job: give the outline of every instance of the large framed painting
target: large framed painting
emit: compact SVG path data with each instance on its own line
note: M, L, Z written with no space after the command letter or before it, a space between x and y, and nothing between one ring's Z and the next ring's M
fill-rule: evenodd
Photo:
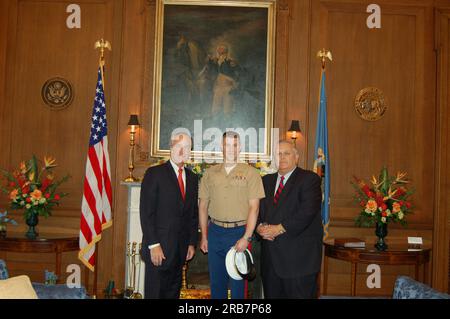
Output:
M175 131L188 131L193 139L193 154L196 160L221 158L220 146L222 133L228 130L235 130L241 135L242 157L268 160L271 156L272 144L275 139L273 135L273 111L275 28L275 1L265 1L157 0L154 75L154 100L152 118L151 155L155 157L169 156L171 134Z

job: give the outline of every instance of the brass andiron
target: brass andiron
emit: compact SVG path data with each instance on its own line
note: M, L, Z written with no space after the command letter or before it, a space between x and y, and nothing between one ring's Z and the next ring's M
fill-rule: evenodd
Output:
M126 252L128 266L127 271L126 284L124 292L124 299L130 299L134 291L134 287L131 286L132 272L133 268L132 267L131 261L132 255L131 244L129 241L127 244L127 254Z
M139 244L139 250L137 253L136 249L137 243L135 242L129 243L127 245L127 260L128 266L127 279L126 288L124 294L124 299L142 299L142 295L139 291L135 291L136 285L136 270L137 264L140 266L140 257L139 258L136 264L136 256L140 256L140 254L142 244ZM140 276L140 270L139 273Z
M140 253L142 245L141 243L139 246L139 250L140 251L136 252L136 244L137 243L133 242L132 256L133 276L133 288L137 287L136 286L136 260L135 260L137 255L138 257L138 263L140 266ZM142 299L142 294L137 290L138 291L134 291L130 297L130 299Z
M182 269L182 288L180 288L184 290L188 289L187 284L187 274L188 264L189 263L185 262Z

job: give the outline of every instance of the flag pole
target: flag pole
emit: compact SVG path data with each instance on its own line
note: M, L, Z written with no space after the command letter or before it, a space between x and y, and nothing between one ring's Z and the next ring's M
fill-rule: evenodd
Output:
M103 71L105 63L104 54L105 48L111 51L112 50L110 42L101 38L101 39L95 42L94 48L96 49L100 48L99 67L100 65L101 75L103 88L105 91L105 85Z
M106 40L106 42L103 38L95 42L94 49L100 49L99 65L101 74L102 84L103 90L105 90L104 71L105 61L104 54L105 48L111 51L111 46L110 42ZM94 265L93 291L92 294L93 298L95 299L97 295L98 271L98 255L99 251L97 249L97 244L95 244L94 257L95 258Z
M321 68L320 85L318 99L319 103L319 107L318 122L322 116L322 112L325 112L326 115L326 103L325 105L325 109L322 111L322 87L326 69L326 59L332 60L332 55L330 51L324 48L318 52L316 57L321 59ZM327 223L323 223L324 230L324 234L323 238L324 240L328 238L329 215ZM318 161L320 155L325 159L325 165L328 165L328 151L327 154L315 154L317 158L315 162ZM329 205L329 195L328 198L322 199L325 201L325 205ZM321 171L319 174L322 180L325 178ZM329 172L326 168L324 173L328 176ZM318 173L318 168L314 168L314 172ZM323 196L326 196L326 192L323 188ZM315 153L318 153L318 149L316 149L315 148ZM317 130L316 135L320 135ZM326 145L327 150L329 145ZM316 148L317 148L317 140L316 142ZM326 119L325 121L325 127L326 125ZM318 124L318 129L320 125Z

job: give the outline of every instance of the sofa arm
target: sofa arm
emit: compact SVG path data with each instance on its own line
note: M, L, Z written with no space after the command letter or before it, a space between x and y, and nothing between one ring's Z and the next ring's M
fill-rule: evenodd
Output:
M399 276L396 280L392 299L450 299L450 295L440 292L424 284L414 280L412 278L405 276Z

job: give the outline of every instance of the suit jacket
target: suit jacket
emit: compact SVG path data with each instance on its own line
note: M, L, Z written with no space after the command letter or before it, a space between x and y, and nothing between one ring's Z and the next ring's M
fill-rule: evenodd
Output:
M292 173L287 181L276 205L273 202L278 173L263 176L263 181L266 197L261 199L258 223L282 224L287 233L279 235L274 241L262 240L261 253L261 271L263 276L267 267L273 267L278 277L283 278L291 278L309 275L319 272L321 266L322 250L323 228L321 218L321 203L322 197L320 177L314 173L297 167Z
M164 254L166 258L163 262L160 268L163 269L181 263L183 266L187 253L188 245L196 245L198 240L198 177L191 171L185 168L186 179L185 194L185 201L183 201L176 174L170 162L168 160L166 163L147 169L141 186L140 203L140 214L141 226L143 234L142 245L142 258L147 264L151 263L149 245L160 243Z

